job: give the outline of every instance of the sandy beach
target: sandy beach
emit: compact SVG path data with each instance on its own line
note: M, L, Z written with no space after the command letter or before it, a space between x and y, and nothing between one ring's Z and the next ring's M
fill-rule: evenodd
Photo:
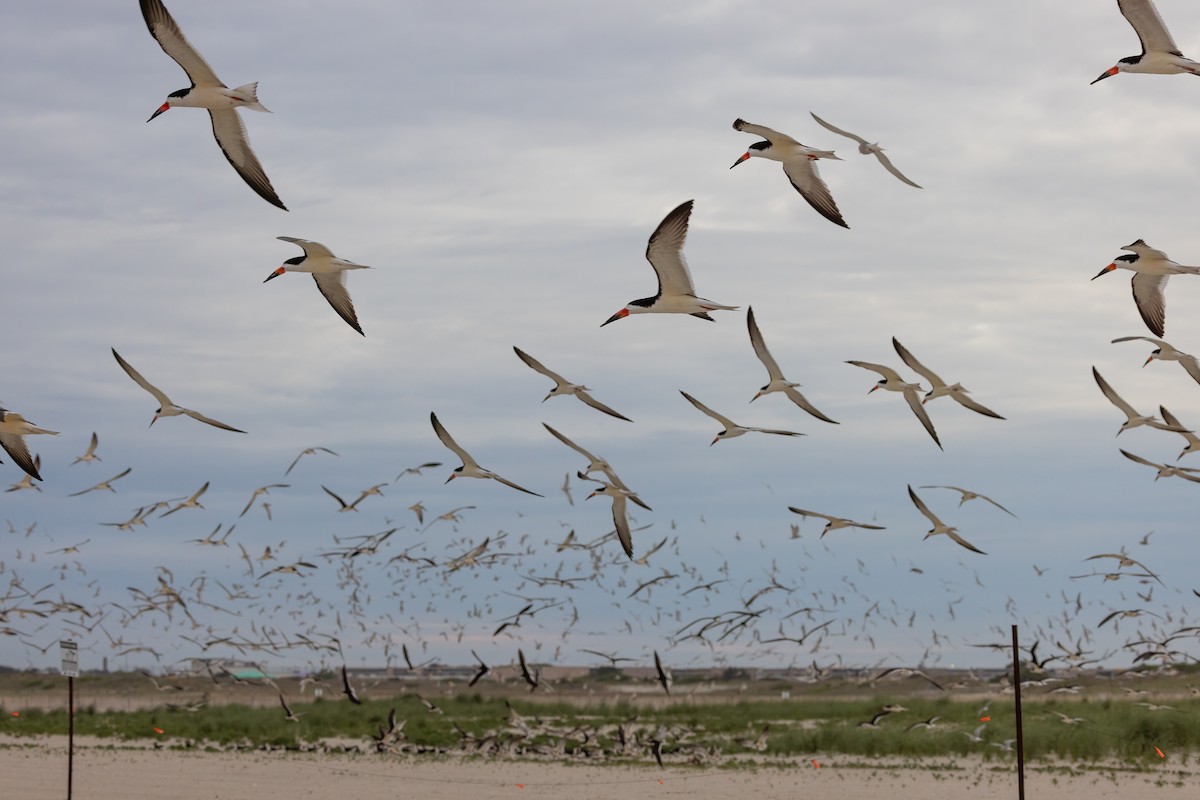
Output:
M983 792L987 797L1018 797L1014 767L975 759L941 759L927 763L889 759L873 764L852 756L819 759L819 768L806 758L785 766L700 768L572 764L509 760L491 761L268 752L208 752L97 745L94 741L75 750L73 796L90 800L121 800L170 797L179 800L261 800L265 798L325 798L337 795L361 800L390 799L416 792L426 800L478 800L482 798L648 798L708 798L751 797L762 800L803 797L872 800L881 797L919 800L949 800ZM1200 778L1193 766L1165 763L1153 770L1036 764L1027 770L1026 797L1059 800L1147 799L1192 800L1200 789ZM0 773L3 777L3 796L15 800L66 797L66 737L43 739L7 739L0 743Z

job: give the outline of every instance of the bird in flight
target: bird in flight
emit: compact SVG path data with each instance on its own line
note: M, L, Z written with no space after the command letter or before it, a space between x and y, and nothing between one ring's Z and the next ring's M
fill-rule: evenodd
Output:
M208 109L215 139L230 164L250 187L265 200L283 210L287 210L272 186L250 145L245 128L236 109L243 108L264 112L269 112L257 99L257 82L230 89L221 82L204 59L186 39L176 23L160 0L140 0L141 11L149 31L167 54L185 71L191 82L190 87L172 92L147 121L151 121L172 107L195 107Z
M152 395L159 403L159 407L155 412L151 422L151 427L161 417L184 415L215 427L234 432L244 433L246 432L208 417L198 412L174 404L166 394L151 384L112 348L112 354L118 363L134 382Z

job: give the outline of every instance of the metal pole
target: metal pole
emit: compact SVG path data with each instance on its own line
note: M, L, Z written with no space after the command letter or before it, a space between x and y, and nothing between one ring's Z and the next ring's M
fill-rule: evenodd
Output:
M1012 628L1014 697L1016 728L1016 743L1018 774L1018 794L1019 800L1024 800L1025 796L1024 785L1024 758L1022 712L1021 707L1020 653L1018 641L1018 626L1013 623Z
M73 748L74 726L74 712L75 708L74 697L74 677L68 677L69 687L69 733L68 756L68 773L67 800L72 800L73 770Z

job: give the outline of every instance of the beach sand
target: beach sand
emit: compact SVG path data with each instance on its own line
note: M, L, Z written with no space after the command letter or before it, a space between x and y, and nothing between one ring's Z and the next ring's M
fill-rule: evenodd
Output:
M119 746L93 740L75 747L73 796L82 800L129 800L170 797L174 800L263 800L267 798L340 798L363 800L418 796L425 800L481 800L487 798L565 798L572 800L655 798L752 798L756 800L815 798L822 800L946 800L976 796L1017 798L1015 766L975 759L940 759L926 763L888 759L875 764L854 756L819 758L820 769L807 758L788 766L709 768L568 764L540 761L317 754L286 752L211 752ZM1164 763L1150 770L1036 764L1027 769L1026 796L1032 800L1141 800L1193 800L1200 795L1200 776L1192 766ZM65 736L43 739L5 738L0 744L0 797L11 800L66 797L67 754Z

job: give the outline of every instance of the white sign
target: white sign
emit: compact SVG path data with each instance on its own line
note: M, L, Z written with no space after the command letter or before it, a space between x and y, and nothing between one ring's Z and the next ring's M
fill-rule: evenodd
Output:
M64 676L71 677L77 677L79 673L78 666L78 646L76 642L70 641L60 641L61 671Z

